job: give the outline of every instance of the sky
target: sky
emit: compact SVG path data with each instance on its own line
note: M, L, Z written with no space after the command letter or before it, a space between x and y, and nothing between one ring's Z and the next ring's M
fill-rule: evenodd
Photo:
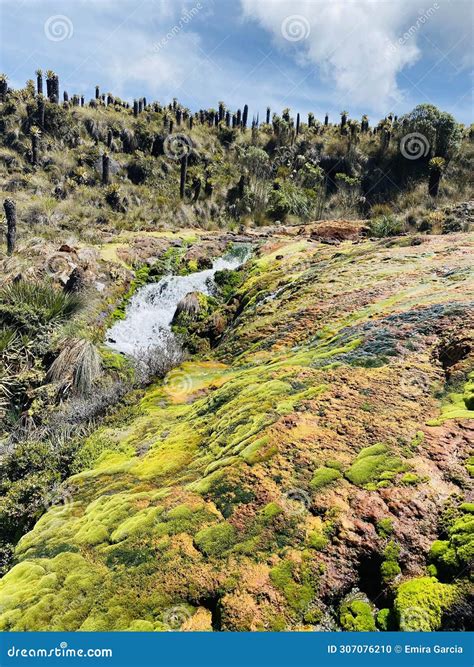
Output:
M35 69L52 69L59 75L61 90L93 97L95 87L130 101L140 96L166 103L175 98L193 111L217 106L220 99L233 111L248 103L250 118L259 114L261 120L267 107L279 113L286 107L305 116L310 111L321 120L326 112L335 123L343 109L356 119L366 112L373 121L392 113L401 115L420 103L432 103L469 125L473 120L473 35L474 5L470 0L0 0L0 71L7 73L11 87L20 87L35 76Z

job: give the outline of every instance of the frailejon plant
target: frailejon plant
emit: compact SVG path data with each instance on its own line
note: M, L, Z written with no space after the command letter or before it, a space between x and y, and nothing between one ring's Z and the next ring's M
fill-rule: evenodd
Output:
M430 172L429 179L428 188L428 192L431 197L437 197L440 183L443 171L445 167L446 162L444 158L440 157L435 157L430 160L429 165Z
M7 251L8 255L12 255L14 251L16 242L17 227L16 210L16 205L14 200L7 198L4 202L4 208L7 221L7 232L6 236L7 240Z
M37 90L37 94L42 96L43 92L43 73L41 69L37 69L36 72Z
M38 163L38 155L39 139L41 135L41 132L39 128L34 126L30 129L31 141L32 163L35 167Z

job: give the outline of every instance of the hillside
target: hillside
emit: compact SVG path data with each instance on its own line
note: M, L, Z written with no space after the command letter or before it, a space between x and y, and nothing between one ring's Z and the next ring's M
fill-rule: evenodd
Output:
M192 114L175 102L168 106L138 100L135 109L109 95L84 104L76 97L59 106L53 87L49 101L37 95L31 83L23 91L2 90L1 195L14 205L17 221L14 247L0 249L0 292L1 528L0 630L472 630L474 345L473 208L469 170L472 147L468 130L427 104L402 119L384 118L375 130L347 118L336 124L292 119L287 111L260 126L221 107ZM210 294L194 293L171 322L174 335L164 347L129 358L112 349L110 327L124 319L143 285L167 290L166 276L186 276L211 268L214 259L243 249L241 267L217 271ZM429 137L429 150L417 161L400 154L400 141L412 130Z

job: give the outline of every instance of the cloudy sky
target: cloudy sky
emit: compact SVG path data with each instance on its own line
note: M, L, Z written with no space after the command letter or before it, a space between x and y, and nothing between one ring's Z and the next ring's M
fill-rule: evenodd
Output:
M232 109L248 104L250 116L259 112L261 118L267 106L278 112L285 107L305 114L311 110L321 119L327 110L334 120L344 108L355 118L366 112L373 120L392 111L399 115L421 102L430 102L454 114L461 122L472 123L473 2L465 0L0 0L1 40L1 70L7 74L12 86L24 85L38 67L58 72L62 89L92 97L95 85L129 100L139 96L166 102L175 97L192 109L215 106L221 99Z

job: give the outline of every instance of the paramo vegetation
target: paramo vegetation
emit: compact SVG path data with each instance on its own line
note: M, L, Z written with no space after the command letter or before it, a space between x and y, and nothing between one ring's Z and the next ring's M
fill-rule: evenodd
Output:
M384 630L472 629L473 502L474 330L472 165L473 131L431 105L422 104L403 117L388 116L377 123L342 112L339 118L294 117L288 109L250 118L251 101L232 111L219 101L215 108L190 111L179 104L138 99L131 105L96 87L91 100L61 90L57 74L40 72L22 90L13 90L0 75L0 184L6 235L0 250L0 630ZM107 346L106 330L124 316L135 292L169 274L182 276L212 267L212 260L244 242L253 254L239 269L218 271L212 294L191 293L179 304L166 349L129 358Z

